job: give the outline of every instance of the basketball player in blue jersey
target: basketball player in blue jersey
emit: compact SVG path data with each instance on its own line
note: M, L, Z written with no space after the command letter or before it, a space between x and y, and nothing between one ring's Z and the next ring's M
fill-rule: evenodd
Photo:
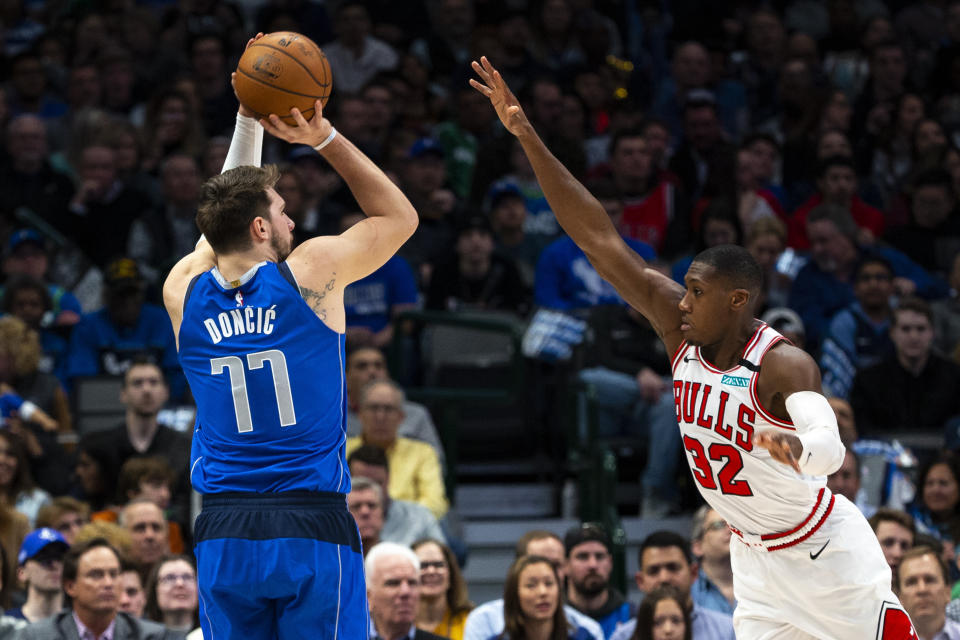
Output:
M197 405L190 474L193 486L203 497L203 508L195 526L201 621L204 637L215 639L354 639L368 636L368 615L359 534L345 501L351 484L345 458L344 287L381 267L414 232L418 216L410 203L388 177L323 117L320 100L309 123L296 108L290 111L298 126L287 126L274 114L258 122L242 104L223 173L204 183L196 221L203 235L195 250L176 264L164 285L164 301L177 336L180 360ZM284 212L284 202L274 189L279 173L274 166L259 168L263 129L278 138L314 147L346 181L367 217L339 236L310 238L291 251L293 223Z

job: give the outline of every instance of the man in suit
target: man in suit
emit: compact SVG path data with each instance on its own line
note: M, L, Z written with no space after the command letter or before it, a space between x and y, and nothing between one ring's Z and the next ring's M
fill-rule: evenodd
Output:
M416 640L440 640L441 637L414 627L419 602L420 570L419 559L410 548L396 543L382 542L369 549L364 564L367 581L367 594L370 612L369 640L391 640L397 638Z
M113 640L182 640L182 634L169 630L158 624L141 620L119 611L120 559L116 550L102 537L74 545L63 558L63 588L72 600L72 607L52 616L29 625L22 634L22 640L92 640L109 637Z

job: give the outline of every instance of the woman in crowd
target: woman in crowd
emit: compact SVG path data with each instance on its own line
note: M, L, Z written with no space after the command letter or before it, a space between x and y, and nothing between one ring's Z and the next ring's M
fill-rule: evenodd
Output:
M466 618L473 605L468 598L466 584L453 553L447 545L432 539L422 539L410 545L420 560L421 570L419 609L417 615L416 626L421 629L454 640L462 640Z
M198 611L198 594L196 570L193 561L186 555L171 555L160 560L153 568L148 578L146 587L147 597L145 612L147 618L161 623L169 629L186 633L199 626Z
M631 640L692 640L691 610L687 603L688 599L676 586L665 584L654 589L645 596L638 609L636 627Z
M27 518L30 527L32 529L39 509L50 500L50 494L35 486L30 469L30 462L23 439L11 430L0 428L0 496L4 504L13 508Z
M504 589L504 631L494 638L502 640L588 640L592 637L586 629L572 626L567 619L562 606L559 577L553 564L545 556L527 555L519 558L512 564L508 572Z
M87 437L80 439L77 449L77 456L74 471L77 482L74 484L76 496L88 504L93 512L98 512L116 506L116 482L120 470L112 468L110 452L105 450L103 445Z
M960 541L960 463L955 456L949 453L942 453L922 468L917 487L917 495L914 502L908 510L915 520L918 532L930 534L940 540L949 541Z

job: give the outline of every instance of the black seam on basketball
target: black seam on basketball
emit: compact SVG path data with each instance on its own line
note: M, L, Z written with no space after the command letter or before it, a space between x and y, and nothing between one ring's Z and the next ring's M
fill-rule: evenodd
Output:
M282 53L303 68L303 69L318 86L326 88L330 86L331 82L324 83L320 82L311 72L309 68L302 63L299 59L293 56L285 50L269 44L263 43L255 43L250 47L257 46L262 46L266 48L269 48ZM325 60L326 58L321 50L320 54ZM327 62L328 68L329 66L329 62Z
M294 95L316 99L324 100L325 96L318 96L292 91L284 87L273 85L263 81L260 79L243 70L238 68L237 71L245 77L264 86Z

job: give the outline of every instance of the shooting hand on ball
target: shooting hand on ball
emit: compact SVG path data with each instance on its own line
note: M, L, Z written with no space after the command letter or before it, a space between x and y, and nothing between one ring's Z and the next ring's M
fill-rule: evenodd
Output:
M315 102L315 115L308 122L298 108L291 108L290 115L296 122L296 126L290 126L283 122L277 114L271 114L266 118L260 119L260 123L269 134L291 143L303 144L314 147L327 140L333 130L332 124L322 114L322 101L318 98Z

